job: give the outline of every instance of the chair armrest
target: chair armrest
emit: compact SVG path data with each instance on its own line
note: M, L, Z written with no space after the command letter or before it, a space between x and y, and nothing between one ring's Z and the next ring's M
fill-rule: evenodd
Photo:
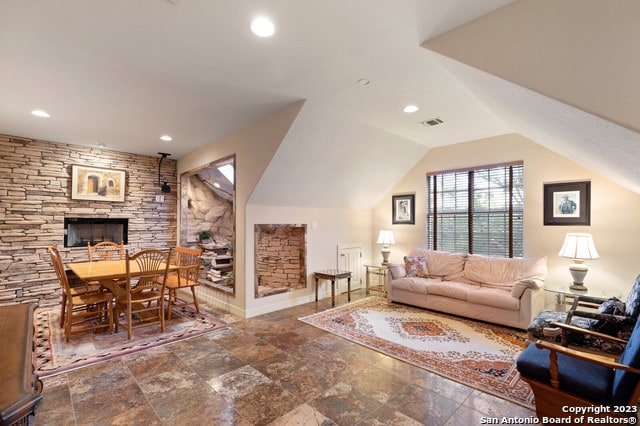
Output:
M558 327L563 331L563 335L567 332L573 332L590 335L594 337L625 345L626 345L627 341L613 336L595 331L592 330L574 326L570 324L555 322L553 322L549 325L552 327Z
M612 369L619 369L636 373L640 373L640 369L635 368L624 364L621 364L610 357L590 352L586 352L571 348L567 348L563 346L542 340L537 340L535 343L536 347L540 349L547 349L551 351L551 355L552 363L555 357L555 368L557 372L557 358L556 354L559 353L575 358L603 366Z

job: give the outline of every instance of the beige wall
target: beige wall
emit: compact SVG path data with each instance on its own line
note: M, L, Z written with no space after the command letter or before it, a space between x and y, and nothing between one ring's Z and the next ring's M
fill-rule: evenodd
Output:
M617 296L625 300L629 290L640 270L637 264L637 243L640 239L640 196L612 183L595 172L587 169L517 134L509 134L501 136L432 149L424 157L373 210L371 236L372 240L380 229L393 229L397 245L391 246L391 262L402 262L403 258L412 248L424 246L425 227L424 222L426 202L425 198L426 172L500 163L508 161L523 160L525 176L525 256L549 256L549 275L546 287L567 287L571 279L568 269L571 260L556 256L567 232L588 232L592 234L601 259L588 261L589 271L584 284L597 295ZM543 183L591 180L591 226L543 226ZM416 225L391 225L391 195L416 193ZM371 250L375 253L381 249L374 243Z
M260 178L269 164L273 156L286 134L303 104L302 102L271 116L265 120L215 142L182 158L178 162L178 176L184 173L228 156L235 154L236 176L236 216L235 220L236 238L234 253L236 288L235 296L231 296L220 291L201 289L203 299L214 305L228 309L232 312L245 317L247 294L245 282L252 281L245 276L246 254L247 250L253 250L253 246L247 246L247 238L246 225L246 203Z

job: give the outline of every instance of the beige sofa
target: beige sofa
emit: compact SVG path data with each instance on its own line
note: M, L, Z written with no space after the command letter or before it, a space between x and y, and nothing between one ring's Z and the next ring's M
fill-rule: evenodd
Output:
M405 260L405 264L389 264L388 300L393 301L522 329L526 329L534 316L544 308L543 286L547 275L547 257L516 259L494 258L486 256L445 252L422 249L415 249Z

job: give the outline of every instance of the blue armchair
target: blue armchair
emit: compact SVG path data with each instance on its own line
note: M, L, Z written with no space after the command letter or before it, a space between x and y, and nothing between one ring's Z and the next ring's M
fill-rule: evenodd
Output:
M554 343L540 340L529 345L519 356L516 363L522 379L528 382L534 392L537 416L542 421L543 417L552 418L566 418L570 416L575 419L586 414L577 407L603 406L608 408L598 410L600 414L585 412L601 421L605 416L614 417L637 417L637 409L635 405L640 397L640 322L637 322L625 348L617 362L609 357L568 348ZM613 420L604 423L612 424ZM572 419L572 424L578 423Z

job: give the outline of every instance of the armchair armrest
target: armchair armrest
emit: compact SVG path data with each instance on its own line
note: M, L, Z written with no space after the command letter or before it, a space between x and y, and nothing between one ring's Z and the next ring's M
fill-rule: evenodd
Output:
M621 364L609 357L594 353L581 351L576 349L569 348L542 340L537 340L535 343L536 347L540 349L547 349L551 352L550 356L551 361L550 368L553 383L554 370L556 375L555 379L557 384L558 375L557 354L560 353L575 358L603 366L612 369L618 369L640 374L640 370L624 364Z

